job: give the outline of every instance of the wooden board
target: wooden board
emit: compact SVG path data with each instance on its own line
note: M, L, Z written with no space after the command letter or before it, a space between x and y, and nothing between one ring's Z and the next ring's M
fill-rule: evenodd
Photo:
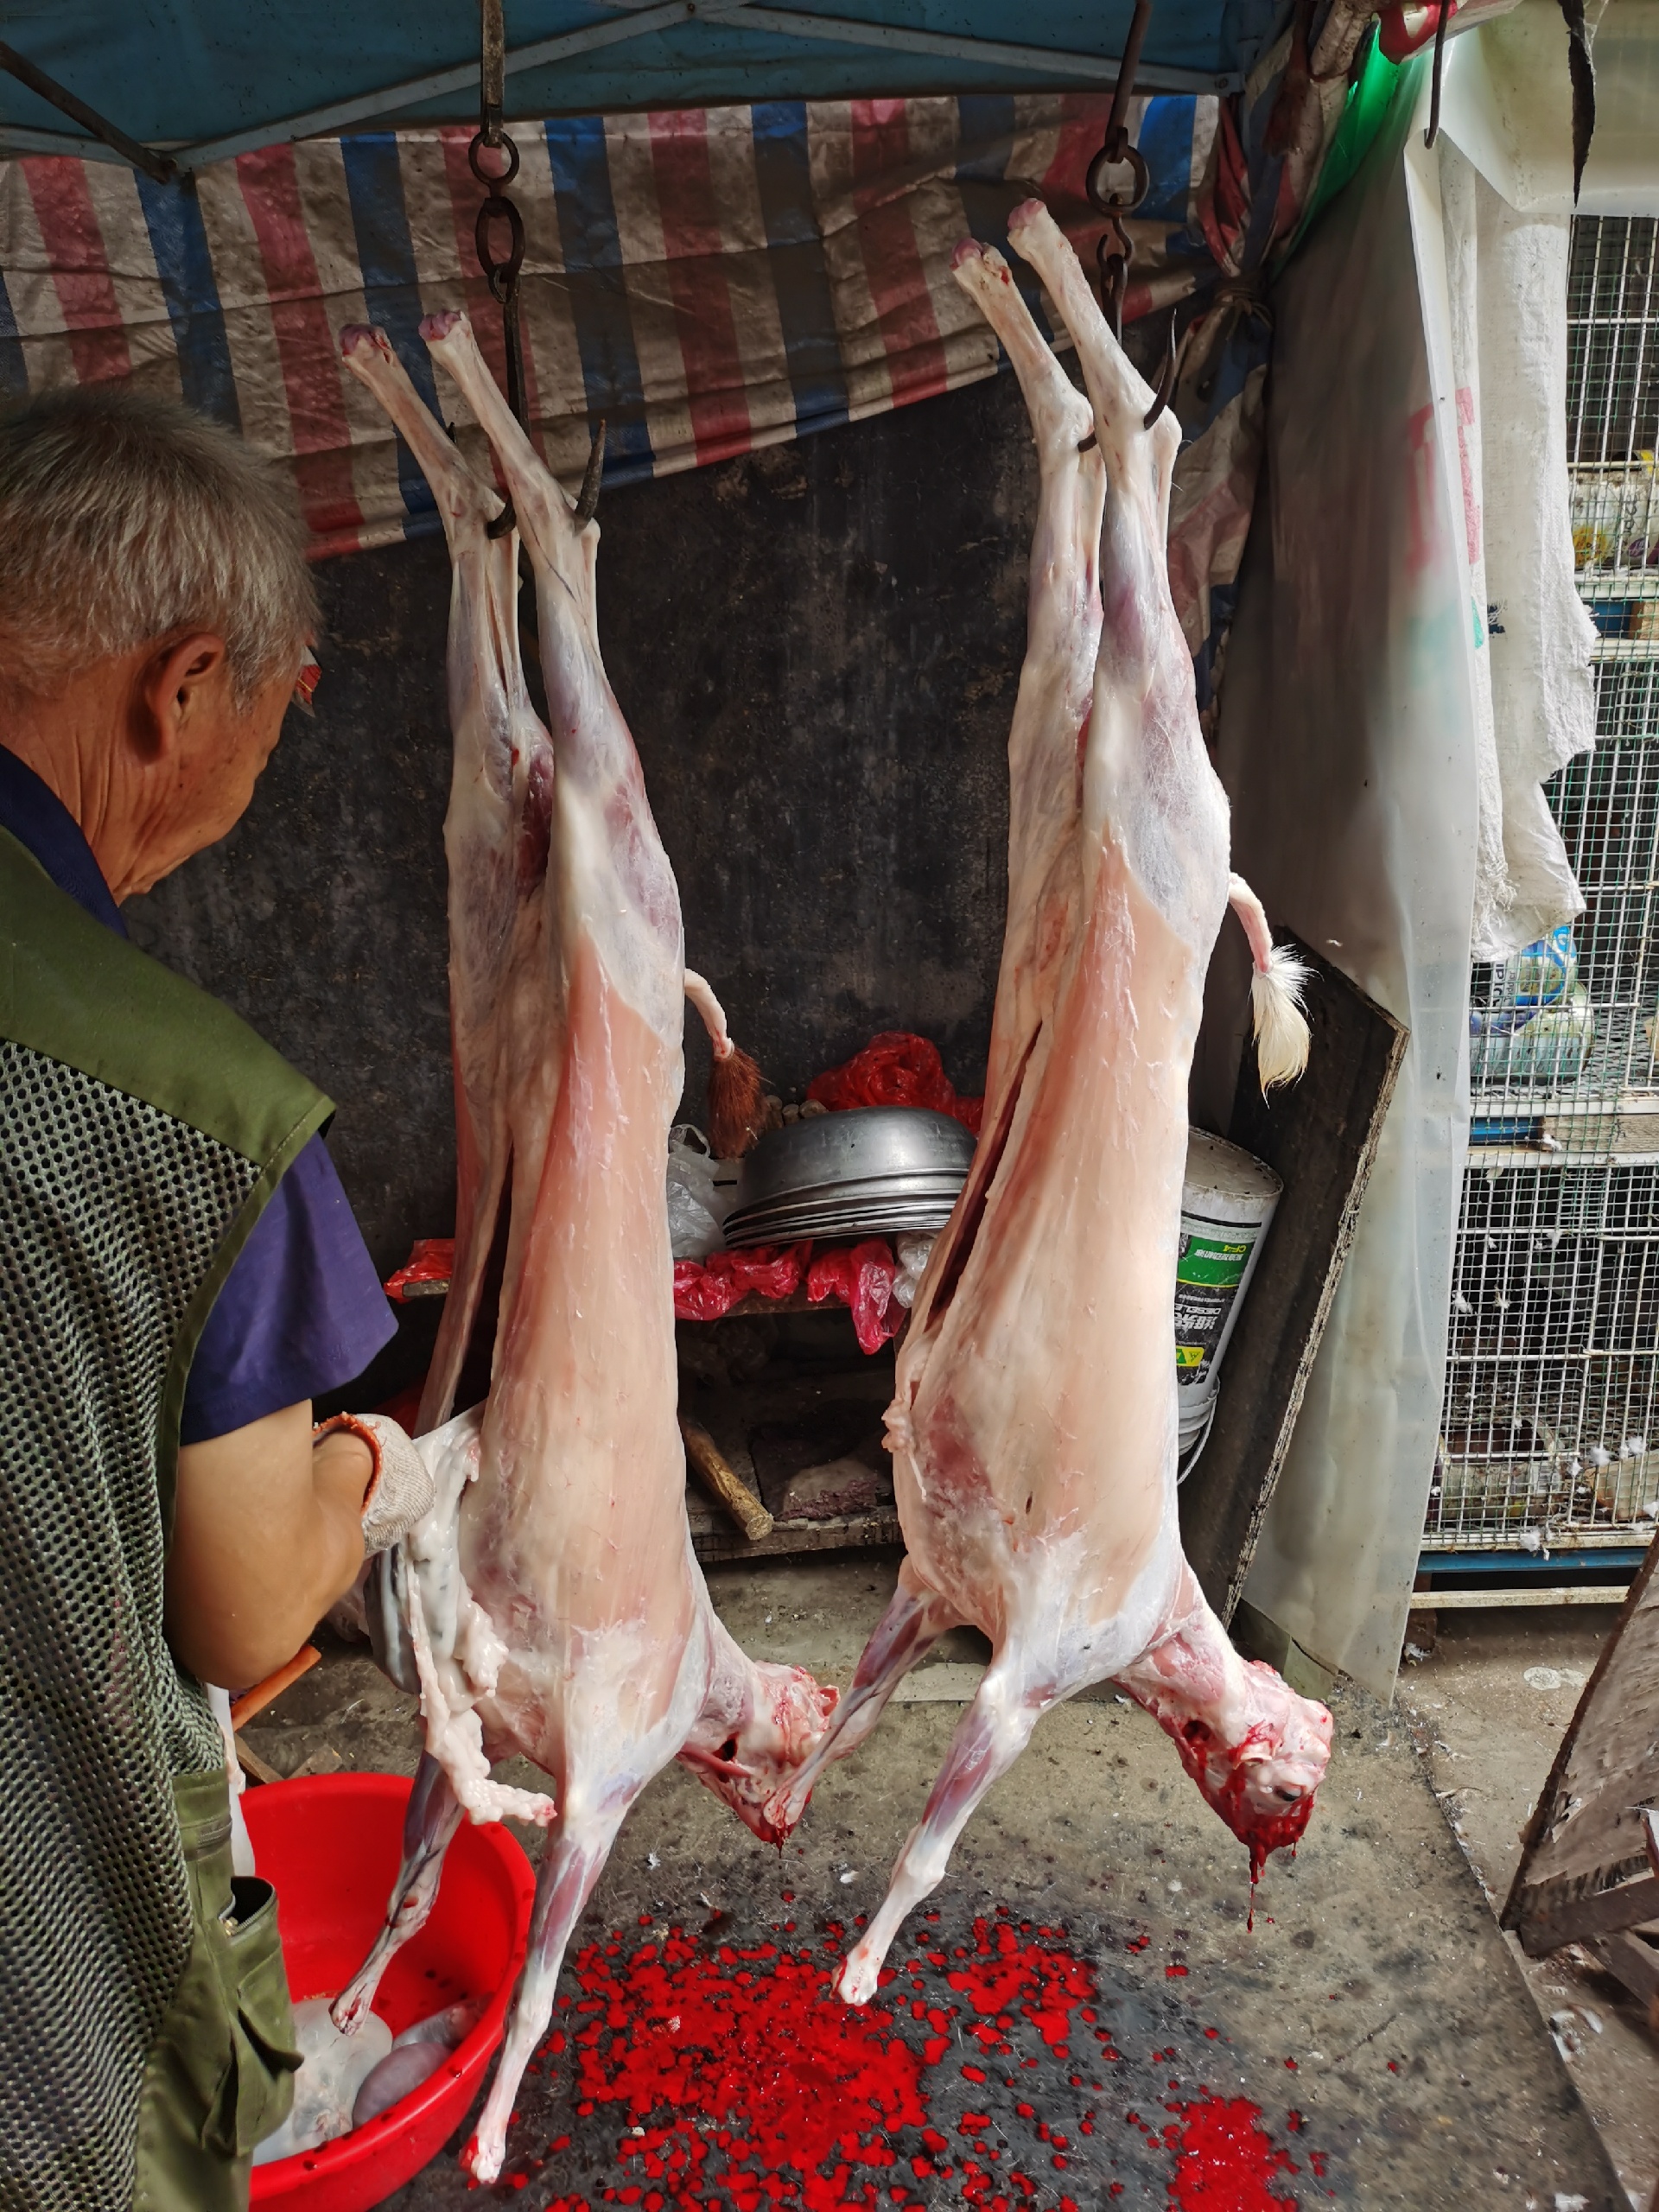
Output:
M1262 1522L1280 1473L1348 1250L1407 1041L1406 1029L1337 969L1303 945L1313 974L1306 1001L1312 1035L1308 1068L1300 1081L1262 1102L1252 1046L1246 1040L1228 1136L1276 1171L1286 1185L1222 1366L1215 1421L1206 1446L1180 1492L1180 1524L1186 1556L1223 1622L1230 1620L1244 1583Z
M1610 1633L1523 1834L1521 1860L1500 1920L1535 1957L1568 1942L1592 1940L1656 1916L1659 1896L1641 1812L1659 1802L1659 1583L1655 1580L1659 1546L1650 1548ZM1610 1948L1609 1963L1620 1971Z
M689 1487L687 1502L694 1551L700 1561L717 1561L780 1556L903 1543L895 1509L824 1520L777 1521L767 1536L752 1543L721 1510L708 1503L698 1488Z
M709 1428L734 1475L760 1499L764 1491L749 1447L749 1438L760 1426L810 1419L814 1406L824 1400L868 1399L872 1423L878 1426L892 1390L892 1361L890 1357L851 1370L825 1370L815 1375L718 1388L682 1378L682 1402L686 1411ZM689 1472L686 1503L695 1554L705 1562L777 1557L902 1543L902 1537L889 1485L868 1510L823 1519L779 1518L767 1536L751 1542L694 1474ZM824 1456L832 1456L840 1446L829 1438Z

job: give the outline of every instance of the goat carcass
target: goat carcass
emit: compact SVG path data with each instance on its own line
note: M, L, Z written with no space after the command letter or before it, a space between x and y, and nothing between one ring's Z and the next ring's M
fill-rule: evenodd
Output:
M782 1792L775 1817L793 1822L823 1768L866 1736L899 1678L948 1628L969 1621L988 1635L994 1654L879 1912L845 1961L840 1987L853 2002L868 1999L902 1917L941 1880L953 1843L987 1789L1018 1757L1042 1712L1090 1683L1112 1678L1156 1716L1209 1802L1250 1848L1253 1877L1269 1850L1300 1834L1328 1757L1330 1715L1235 1653L1181 1555L1176 1513L1177 1413L1173 1319L1191 1065L1209 956L1230 896L1252 940L1263 1077L1291 1073L1306 1052L1306 1031L1254 895L1228 871L1228 807L1199 736L1189 661L1168 590L1164 541L1177 428L1167 415L1146 427L1152 395L1111 337L1065 238L1037 202L1011 218L1009 238L1041 276L1077 343L1089 401L1074 389L1037 331L999 254L964 243L955 274L996 329L1020 378L1035 429L1042 482L1032 569L1028 644L1011 738L1010 898L981 1138L965 1187L918 1290L887 1423L906 1553L897 1591L823 1745Z
M819 1738L836 1700L800 1669L751 1662L717 1620L690 1548L679 1431L664 1176L670 1122L681 1090L683 995L689 988L717 1039L725 1028L706 986L685 975L678 890L648 807L639 760L601 664L594 616L595 525L581 523L502 400L463 317L444 314L421 326L429 348L470 404L498 455L535 575L553 772L524 779L537 803L513 814L500 753L535 745L522 717L501 723L499 702L521 696L513 608L516 540L491 544L485 526L501 502L472 477L378 335L347 334L346 359L377 394L434 483L457 573L450 648L459 785L485 760L491 780L481 849L452 836L449 848L478 877L451 887L463 934L478 906L497 963L493 1014L461 1006L472 968L456 944L456 1039L495 1031L474 1090L463 1065L457 1088L490 1143L479 1147L477 1220L493 1225L486 1188L500 1188L510 1154L514 1214L488 1400L423 1439L439 1501L391 1567L391 1598L423 1699L428 1746L405 1823L404 1860L380 1940L334 2010L343 2029L361 2019L388 1960L430 1910L444 1851L461 1819L520 1813L547 1826L531 1943L494 2082L463 2162L480 2180L496 2176L519 2075L547 2025L563 1950L627 1810L651 1776L681 1757L764 1839L778 1838L766 1807ZM554 1779L554 1800L494 1783L489 1764L522 1751ZM491 738L470 736L478 701ZM545 820L539 843L515 823Z

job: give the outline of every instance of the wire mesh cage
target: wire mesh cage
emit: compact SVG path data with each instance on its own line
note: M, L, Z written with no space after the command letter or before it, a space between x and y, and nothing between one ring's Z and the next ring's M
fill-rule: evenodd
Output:
M1655 218L1582 219L1575 222L1568 293L1568 453L1573 478L1573 521L1581 588L1593 608L1610 601L1618 613L1604 627L1605 636L1650 645L1655 642L1652 625L1618 603L1623 593L1645 612L1659 596L1659 494L1656 493L1655 448L1659 446L1659 288L1655 270Z
M1471 999L1471 1150L1457 1242L1444 1414L1426 1535L1439 1548L1499 1548L1628 1543L1651 1532L1659 1506L1659 295L1654 219L1599 218L1575 221L1568 292L1568 448L1579 588L1596 622L1597 747L1569 763L1545 788L1586 903L1577 921L1504 963L1474 968Z
M1659 1315L1659 1162L1638 1165L1515 1168L1467 1176L1454 1265L1446 1407L1425 1535L1432 1543L1452 1548L1623 1541L1651 1529L1659 1498L1659 1362L1654 1349Z

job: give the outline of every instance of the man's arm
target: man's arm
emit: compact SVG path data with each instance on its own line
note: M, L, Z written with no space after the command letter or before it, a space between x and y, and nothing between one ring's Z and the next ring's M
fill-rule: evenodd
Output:
M166 1572L164 1624L175 1655L198 1678L236 1689L257 1682L292 1656L325 1611L354 1580L364 1557L363 1508L375 1467L369 1445L348 1430L335 1430L313 1441L310 1404L308 1401L284 1408L224 1435L180 1448L173 1538Z

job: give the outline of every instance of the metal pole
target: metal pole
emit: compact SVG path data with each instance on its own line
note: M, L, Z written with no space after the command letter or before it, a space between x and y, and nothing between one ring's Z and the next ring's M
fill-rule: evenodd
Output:
M493 148L500 143L504 101L505 44L503 0L480 0L481 42L480 76L481 130L485 143Z
M169 183L180 175L177 163L128 135L9 45L0 42L0 67L47 102L83 126L92 136L118 152L128 162L158 183Z

